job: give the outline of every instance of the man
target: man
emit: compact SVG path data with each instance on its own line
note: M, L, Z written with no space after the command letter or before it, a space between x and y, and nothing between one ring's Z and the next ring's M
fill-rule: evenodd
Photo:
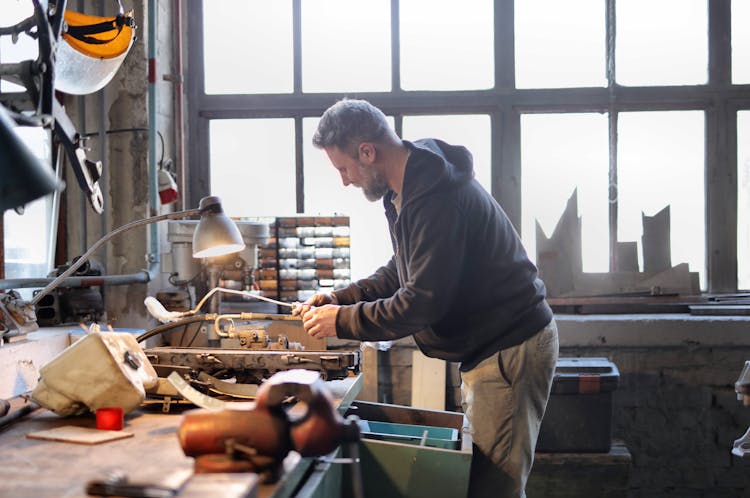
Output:
M424 355L460 363L463 408L471 425L474 445L469 496L523 497L539 429L548 398L558 352L557 332L552 312L545 299L545 288L511 224L499 205L474 179L472 156L465 148L430 139L403 142L389 126L383 113L364 100L341 100L323 114L312 143L325 151L345 184L361 188L369 201L383 199L395 256L372 275L332 294L316 294L299 309L306 331L313 337L334 337L370 341L390 340L412 335Z

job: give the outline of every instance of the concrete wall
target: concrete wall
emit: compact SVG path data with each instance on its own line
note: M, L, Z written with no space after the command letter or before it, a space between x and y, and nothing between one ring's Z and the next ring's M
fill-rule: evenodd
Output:
M731 455L732 442L743 435L750 425L750 409L737 400L734 385L746 361L750 359L750 317L692 317L687 315L581 316L560 315L557 319L560 332L561 356L606 357L619 368L621 384L613 394L613 436L624 441L633 458L629 495L633 497L731 497L750 496L750 457L743 459ZM393 349L379 356L379 401L410 405L412 340L395 342ZM447 377L446 409L460 410L459 378L456 365L451 365Z

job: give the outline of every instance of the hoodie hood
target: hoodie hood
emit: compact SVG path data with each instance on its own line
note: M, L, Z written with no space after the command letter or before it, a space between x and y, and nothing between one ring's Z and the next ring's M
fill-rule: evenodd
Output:
M436 139L421 139L413 142L403 141L404 145L410 149L411 153L406 166L403 185L403 198L406 205L426 194L455 188L474 179L473 156L465 147L451 145Z

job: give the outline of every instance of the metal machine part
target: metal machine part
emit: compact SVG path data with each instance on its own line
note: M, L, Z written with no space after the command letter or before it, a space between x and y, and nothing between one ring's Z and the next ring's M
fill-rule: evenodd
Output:
M10 337L16 335L22 335L38 329L35 310L33 305L23 299L17 291L10 291L0 294L0 337Z
M247 384L260 383L278 372L295 369L304 369L318 372L323 380L345 379L350 373L358 373L361 365L360 351L306 351L194 348L154 347L145 350L146 356L157 371L160 377L165 377L170 371L187 372L191 378L198 378L199 373L204 372L218 379L235 379L237 383Z
M37 323L42 326L52 326L64 323L96 323L102 320L104 313L104 297L102 287L103 281L97 277L102 277L105 272L101 263L95 260L87 260L73 275L80 277L89 277L86 286L66 288L61 285L42 298L36 305ZM62 265L50 273L48 277L57 277L70 267L70 265Z
M356 416L346 420L335 409L331 395L316 372L304 370L292 370L276 374L260 387L255 407L249 410L236 410L232 409L212 410L199 409L185 413L177 434L184 453L195 458L195 469L197 473L207 472L248 471L262 472L268 481L275 480L284 457L293 450L305 457L327 455L343 442L359 441L359 430ZM295 414L294 409L287 411L286 402L292 396L305 411Z

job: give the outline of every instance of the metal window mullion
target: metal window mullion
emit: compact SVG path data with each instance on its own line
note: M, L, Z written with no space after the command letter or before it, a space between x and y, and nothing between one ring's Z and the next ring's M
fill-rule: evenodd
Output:
M619 211L618 206L618 172L617 168L618 130L617 90L616 75L616 0L607 0L606 9L606 71L609 102L608 110L608 221L609 271L615 271L618 265L617 260L618 220Z
M295 130L295 167L296 189L296 213L305 213L304 182L304 169L303 152L304 148L303 139L303 119L300 115L294 118Z
M738 203L737 184L737 150L736 108L730 105L727 90L731 88L731 0L713 0L708 3L708 86L714 93L713 105L705 114L705 148L706 262L708 292L736 292L738 283L737 274L737 207Z
M301 13L301 0L293 0L293 8L292 12L293 20L293 91L296 96L302 93L302 45L301 28L302 24Z
M200 113L205 94L205 80L203 14L203 1L195 2L191 15L186 16L187 22L187 31L191 35L185 37L188 57L187 78L188 136L192 139L188 140L188 169L182 174L186 175L186 185L188 185L187 202L189 206L197 206L198 200L210 193L210 178L208 157L209 143L208 123L206 119L201 118Z
M400 0L391 0L391 15L390 19L391 25L391 80L392 92L398 92L402 91L401 85L400 48Z

